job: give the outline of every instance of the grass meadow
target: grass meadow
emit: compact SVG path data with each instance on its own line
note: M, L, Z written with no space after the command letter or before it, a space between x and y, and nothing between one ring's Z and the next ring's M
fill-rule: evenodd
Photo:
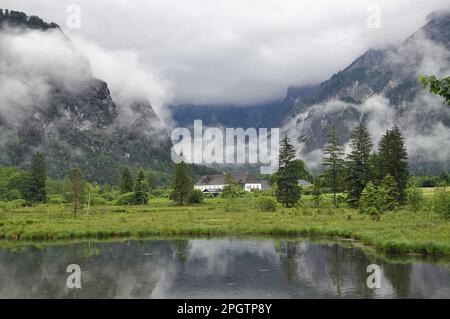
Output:
M380 221L375 221L355 209L344 207L333 209L330 196L324 196L318 206L309 196L303 196L301 202L294 208L286 209L278 206L275 211L261 211L256 204L258 197L248 196L234 202L231 209L226 199L216 198L208 198L201 204L181 207L173 205L167 198L153 198L146 206L118 206L110 205L85 207L75 217L69 204L53 205L39 205L31 207L15 207L9 203L0 203L0 238L4 241L52 241L88 239L132 238L184 236L255 236L259 235L282 236L328 236L353 239L363 244L384 252L403 254L450 255L450 222L435 214L432 209L432 189L424 190L425 202L421 210L415 214L406 206L392 212L385 212Z

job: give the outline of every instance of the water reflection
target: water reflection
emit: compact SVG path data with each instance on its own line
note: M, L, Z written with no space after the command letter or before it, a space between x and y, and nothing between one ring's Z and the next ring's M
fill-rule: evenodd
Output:
M88 243L49 247L42 249L31 247L18 251L0 248L0 298L217 298L406 298L450 298L450 269L446 263L432 264L425 262L392 263L367 257L361 250L328 243L316 243L305 241L265 239L251 240L237 240L225 239L203 240L169 240L131 241L123 243ZM69 290L66 286L66 267L70 264L79 264L82 270L82 290ZM369 289L366 285L366 266L375 262L382 267L381 289Z

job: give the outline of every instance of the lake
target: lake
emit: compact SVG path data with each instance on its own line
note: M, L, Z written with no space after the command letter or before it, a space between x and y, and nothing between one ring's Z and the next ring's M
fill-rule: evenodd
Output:
M43 247L23 247L16 249L0 248L0 298L450 298L450 264L442 260L431 260L427 258L407 258L395 259L369 254L349 244L296 238L282 239L259 238L255 239L220 239L142 240L108 243L91 242ZM81 270L81 289L67 289L66 281L69 275L66 271L69 264L78 264ZM381 267L380 288L370 289L366 283L368 275L367 266L371 264L377 264Z

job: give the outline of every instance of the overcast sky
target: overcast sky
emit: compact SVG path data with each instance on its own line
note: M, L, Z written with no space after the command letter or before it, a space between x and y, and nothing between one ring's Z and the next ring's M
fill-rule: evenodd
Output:
M141 68L146 80L159 83L149 83L149 92L157 91L162 103L229 104L254 104L284 98L288 86L315 83L325 80L334 73L345 67L369 48L399 43L424 24L427 15L435 10L449 9L448 0L409 0L355 1L317 0L311 1L285 0L94 0L67 1L63 0L0 0L0 8L19 10L31 15L40 15L44 20L57 22L67 34L81 43L82 54L94 59L102 56L97 52L114 52L115 57L133 57L133 66ZM70 29L67 24L69 4L77 4L81 10L81 29ZM381 9L380 28L370 28L366 21L376 14L373 4ZM100 70L117 67L111 64L106 65L106 58ZM121 77L120 72L109 72L110 76ZM109 63L120 63L120 59L109 59Z

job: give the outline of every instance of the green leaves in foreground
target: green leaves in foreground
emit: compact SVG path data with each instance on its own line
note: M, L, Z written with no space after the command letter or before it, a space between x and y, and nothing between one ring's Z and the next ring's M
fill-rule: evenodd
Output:
M426 89L429 89L430 93L432 93L440 96L444 98L448 105L450 106L450 77L447 77L440 80L438 79L433 75L428 77L424 76L420 76L419 80Z

